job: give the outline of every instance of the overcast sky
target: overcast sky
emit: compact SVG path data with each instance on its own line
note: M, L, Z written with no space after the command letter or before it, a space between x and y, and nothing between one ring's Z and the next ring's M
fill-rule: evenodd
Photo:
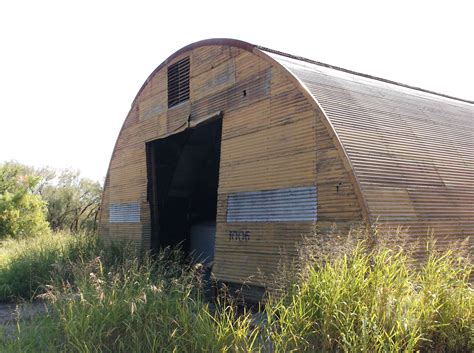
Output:
M0 2L0 162L13 159L29 165L80 169L84 176L103 181L116 138L136 93L153 69L174 52L186 45L202 39L227 37L238 39L350 69L474 101L474 8L466 1L285 1L238 0L234 1L116 1L89 0L73 1L11 1Z

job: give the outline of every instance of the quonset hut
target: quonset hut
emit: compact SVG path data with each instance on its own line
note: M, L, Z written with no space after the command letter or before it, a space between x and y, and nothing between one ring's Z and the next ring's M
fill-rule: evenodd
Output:
M431 232L442 243L460 240L474 234L474 103L335 67L235 40L213 39L194 43L174 53L151 74L138 93L117 139L106 178L99 230L102 238L133 241L140 250L181 244L186 252L200 255L204 261L213 262L212 270L217 279L230 283L247 283L257 288L265 285L256 273L270 274L276 269L282 253L294 254L301 236L314 234L316 227L323 233L335 222L341 232L360 222L373 223L377 218L383 226L408 226L408 238L415 240L425 239Z

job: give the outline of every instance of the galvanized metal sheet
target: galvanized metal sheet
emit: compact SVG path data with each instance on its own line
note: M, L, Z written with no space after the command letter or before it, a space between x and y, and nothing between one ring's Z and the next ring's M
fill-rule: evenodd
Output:
M317 194L315 185L307 187L300 187L248 192L242 192L229 194L227 205L227 222L276 222L299 221L316 221L317 217Z
M109 207L109 223L136 223L140 222L140 204L137 202L132 202L130 203L121 203L111 204Z

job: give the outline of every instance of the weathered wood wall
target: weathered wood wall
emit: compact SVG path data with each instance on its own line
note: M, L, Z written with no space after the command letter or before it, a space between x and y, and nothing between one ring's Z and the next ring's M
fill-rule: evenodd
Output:
M236 283L265 284L264 278L271 275L283 257L296 255L296 245L302 236L314 234L317 223L324 232L334 222L338 222L342 230L346 230L354 223L362 220L362 212L351 180L333 140L321 119L321 114L303 93L298 84L287 71L257 50L253 52L247 48L229 45L205 45L181 52L163 65L150 77L135 100L118 138L112 157L106 182L100 222L100 233L104 238L132 240L139 249L148 249L150 242L150 214L147 199L147 177L145 143L184 130L188 125L188 119L196 121L221 111L223 116L218 202L215 264L213 270L218 279ZM230 195L244 195L249 192L274 192L293 188L316 193L313 205L317 205L317 219L299 219L279 221L233 221L228 219L228 202ZM167 101L167 67L186 56L190 56L190 100L168 109ZM114 204L124 204L139 207L140 217L132 222L109 223L109 208ZM247 234L243 238L234 234Z

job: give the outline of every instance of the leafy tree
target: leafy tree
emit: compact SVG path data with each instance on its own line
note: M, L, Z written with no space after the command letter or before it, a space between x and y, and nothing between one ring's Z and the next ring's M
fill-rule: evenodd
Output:
M0 165L0 238L4 238L8 236L15 237L21 237L35 235L47 231L48 224L45 218L46 209L46 205L39 195L34 193L39 184L40 178L36 176L26 174L24 169L16 163L10 162Z
M95 231L97 227L97 221L101 198L102 191L102 187L99 182L95 182L89 179L80 177L80 172L67 169L57 175L55 179L55 183L49 183L43 186L41 190L41 194L48 204L48 212L47 217L53 229L68 229L73 232L81 230Z
M96 231L102 191L101 183L81 177L79 171L68 169L58 171L49 167L36 168L13 162L4 163L3 184L3 189L10 190L16 187L19 193L22 189L24 194L18 194L15 200L32 203L35 199L41 204L47 220L53 230L69 230L74 233L80 230ZM18 212L10 209L4 212L4 218L8 216L11 220L9 228L14 228L15 224L21 226L22 220L28 220L22 216L20 221ZM2 198L12 198L11 192L7 194ZM27 198L17 198L21 195L28 194ZM1 228L4 223L0 215ZM0 194L2 194L2 188L0 184ZM0 213L2 209L0 205Z

